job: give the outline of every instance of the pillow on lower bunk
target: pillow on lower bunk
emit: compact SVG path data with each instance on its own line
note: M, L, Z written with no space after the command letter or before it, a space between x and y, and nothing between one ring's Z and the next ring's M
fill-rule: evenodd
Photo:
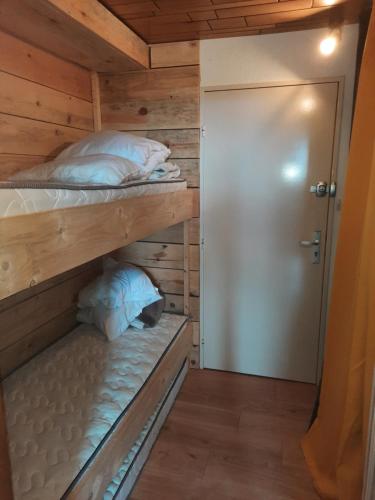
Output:
M24 171L19 172L11 177L10 180L47 181L70 184L97 185L119 185L142 178L143 172L140 166L130 160L107 154L102 154L68 159L56 159L34 167Z
M105 270L103 274L80 291L78 304L79 310L77 317L79 321L96 325L111 341L125 332L130 324L140 328L141 324L137 319L145 307L162 299L157 289L146 274L141 269L129 264L122 265L111 259L106 259L105 264Z
M168 158L171 152L166 146L156 141L122 132L106 130L91 134L78 142L73 144L68 147L58 155L57 159L63 159L100 154L108 154L131 160L144 168L146 173L151 171L154 167L163 162Z

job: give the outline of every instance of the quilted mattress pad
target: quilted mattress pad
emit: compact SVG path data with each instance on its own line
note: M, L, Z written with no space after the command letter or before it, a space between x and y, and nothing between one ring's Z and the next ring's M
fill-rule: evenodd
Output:
M12 475L15 500L53 500L61 498L78 473L88 465L93 454L119 418L123 416L186 321L186 317L164 313L157 327L140 331L131 329L113 342L109 342L93 326L81 325L12 374L3 381L12 468Z

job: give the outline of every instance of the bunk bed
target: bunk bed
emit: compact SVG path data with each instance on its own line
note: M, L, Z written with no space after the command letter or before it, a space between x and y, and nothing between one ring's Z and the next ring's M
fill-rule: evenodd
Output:
M1 446L0 477L2 485L1 498L23 500L62 498L77 499L100 498L125 498L131 489L183 380L187 369L187 360L192 344L192 327L188 320L189 309L188 266L188 240L186 244L185 273L185 316L164 313L159 325L152 329L127 333L116 342L106 342L93 327L80 326L36 355L24 365L21 360L2 382L3 400L1 404ZM77 206L60 208L23 214L21 208L9 217L5 213L0 219L0 295L2 299L169 226L185 221L186 239L188 234L188 221L193 215L193 195L184 182L167 183L165 192L154 193L160 186L152 186L149 190L136 192L129 198ZM12 468L13 488L9 481ZM31 212L39 206L35 203Z
M6 326L1 326L0 387L0 499L5 500L51 500L60 498L77 500L127 498L186 375L193 334L189 316L189 220L196 214L197 204L193 191L180 181L135 183L123 189L88 190L77 187L41 186L25 186L20 190L6 183L0 187L0 313L9 312ZM49 283L87 266L87 277L95 277L100 257L178 223L184 223L184 285L183 316L164 312L158 326L140 331L132 330L110 343L93 326L76 324L74 306L67 317L57 316L56 321L64 322L57 336L49 327L34 330L29 341L27 336L4 364L4 338L12 338L12 314L16 315L25 303L26 315L33 315L32 303L23 298L36 291L38 300ZM95 0L6 0L0 4L0 29L72 63L76 63L91 71L93 124L95 132L101 130L100 92L97 72L149 69L149 46ZM81 277L69 292L73 301ZM25 60L33 62L29 52L25 52ZM50 143L60 146L58 138ZM58 288L53 300L59 300Z
M0 464L2 480L1 498L43 499L64 498L80 499L97 498L126 498L125 492L129 492L154 440L186 372L186 360L192 345L192 329L186 317L164 313L159 325L153 329L127 334L117 342L107 342L92 328L79 327L15 370L2 381L6 412L2 406L2 459ZM19 291L174 224L189 220L193 214L193 198L185 183L174 183L166 193L148 194L120 200L3 217L0 221L0 287L2 300ZM14 482L13 490L5 491L10 471L4 426L7 426ZM137 446L136 440L143 431L148 437Z

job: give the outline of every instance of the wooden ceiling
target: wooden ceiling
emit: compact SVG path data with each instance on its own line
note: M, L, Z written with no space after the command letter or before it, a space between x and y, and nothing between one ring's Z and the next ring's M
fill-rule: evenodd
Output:
M356 22L361 8L362 0L292 0L109 0L101 0L105 5L148 43L156 43L233 36L238 36L304 29L339 24L346 22Z

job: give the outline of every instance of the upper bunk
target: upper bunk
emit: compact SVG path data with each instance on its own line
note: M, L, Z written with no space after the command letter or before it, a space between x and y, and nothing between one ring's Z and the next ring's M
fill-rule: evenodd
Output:
M96 0L17 0L1 0L0 5L0 29L13 35L33 45L46 50L62 58L89 69L101 72L138 70L149 67L149 47L141 38L118 19L112 13Z
M148 183L149 190L142 189L132 197L121 197L116 201L108 201L104 203L97 203L16 215L8 217L0 216L0 300L96 258L148 236L158 231L192 218L194 213L194 195L183 182ZM164 184L164 189L160 189L160 184Z

